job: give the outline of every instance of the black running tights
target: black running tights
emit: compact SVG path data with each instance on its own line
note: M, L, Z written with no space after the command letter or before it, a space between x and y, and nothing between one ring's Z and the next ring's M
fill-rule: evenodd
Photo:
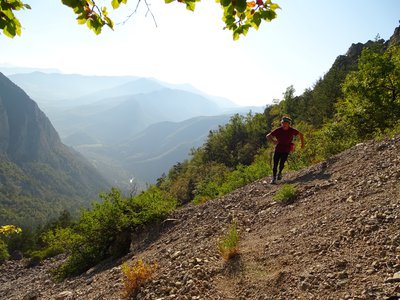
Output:
M275 152L274 154L273 161L274 159L273 170L273 176L276 177L278 169L278 163L279 165L279 173L282 173L283 168L284 170L284 165L287 160L289 153L279 152Z

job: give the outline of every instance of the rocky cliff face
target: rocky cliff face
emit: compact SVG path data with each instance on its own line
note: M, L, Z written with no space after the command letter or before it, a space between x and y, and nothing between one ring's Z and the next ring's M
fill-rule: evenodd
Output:
M13 161L18 162L34 161L37 160L42 161L46 160L46 154L52 151L53 148L62 146L57 133L46 116L39 108L35 102L22 90L14 84L6 77L0 73L0 125L0 149L8 155Z
M58 134L45 114L41 111L36 103L21 89L0 73L0 208L2 212L0 216L0 223L12 223L20 225L31 225L44 222L64 209L73 210L79 210L79 206L88 206L90 202L96 199L99 193L109 188L108 184L100 174L79 154L61 143Z
M353 43L348 50L345 55L338 56L333 65L332 68L339 68L347 70L352 70L357 66L357 62L364 48L370 46L375 42L370 40L365 43ZM380 40L385 48L386 48L392 45L400 45L400 26L395 28L394 32L390 39L385 42L384 40Z
M388 43L390 45L399 45L400 43L400 26L396 28Z

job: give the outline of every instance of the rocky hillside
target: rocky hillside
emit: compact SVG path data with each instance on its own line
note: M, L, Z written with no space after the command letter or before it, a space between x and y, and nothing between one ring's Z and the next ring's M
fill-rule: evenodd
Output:
M363 143L326 161L301 171L285 175L284 181L296 186L299 196L290 204L277 203L273 197L283 184L271 186L268 178L253 183L223 197L199 206L188 206L176 212L160 227L136 237L131 253L119 261L107 262L78 277L57 284L52 280L48 270L61 263L61 258L46 261L35 267L27 268L24 260L10 261L0 266L0 299L120 299L123 285L120 262L141 259L148 263L157 262L157 269L151 281L144 285L133 299L290 299L387 299L400 293L400 135L392 139ZM218 239L225 234L233 220L237 221L240 232L240 254L226 263L220 256L217 245Z

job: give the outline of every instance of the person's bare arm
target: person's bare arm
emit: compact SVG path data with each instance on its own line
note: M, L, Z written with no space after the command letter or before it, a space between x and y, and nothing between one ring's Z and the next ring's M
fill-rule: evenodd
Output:
M271 142L275 145L279 142L278 141L275 137L270 134L272 133L270 133L266 135L267 140Z
M304 140L304 136L300 131L298 135L299 136L301 143L301 148L304 149L305 145Z

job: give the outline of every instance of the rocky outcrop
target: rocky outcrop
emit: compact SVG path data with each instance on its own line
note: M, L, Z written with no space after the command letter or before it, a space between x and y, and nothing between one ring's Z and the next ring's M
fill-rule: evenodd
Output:
M336 59L331 69L332 70L338 69L347 71L346 72L356 69L358 59L361 55L362 51L364 48L373 46L375 42L370 40L365 43L353 43L348 50L345 55L339 55ZM400 45L400 27L396 27L394 32L390 39L385 42L383 39L379 40L385 48L386 48L392 45Z
M400 45L400 26L396 28L394 32L389 41L389 46L392 45Z

